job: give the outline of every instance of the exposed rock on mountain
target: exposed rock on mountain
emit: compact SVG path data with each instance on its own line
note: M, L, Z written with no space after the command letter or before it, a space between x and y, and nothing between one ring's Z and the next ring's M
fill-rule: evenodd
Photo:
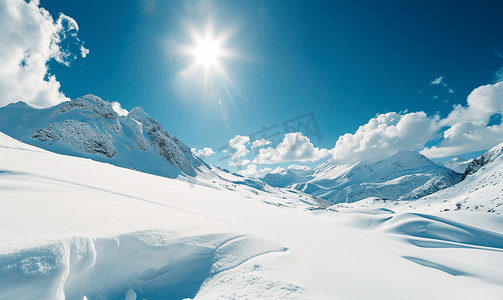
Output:
M471 162L466 169L463 175L463 180L469 175L473 174L479 170L481 168L497 159L499 157L503 155L503 143L500 143L500 144L492 148Z
M125 116L119 115L113 108L111 103L93 95L87 95L71 101L62 103L53 107L42 109L35 109L22 102L14 103L0 109L0 131L27 143L58 153L91 158L95 160L111 163L123 167L140 170L148 173L165 176L175 177L181 172L191 176L196 175L194 167L200 166L203 162L192 154L189 147L170 134L154 119L147 114L139 107L135 108Z

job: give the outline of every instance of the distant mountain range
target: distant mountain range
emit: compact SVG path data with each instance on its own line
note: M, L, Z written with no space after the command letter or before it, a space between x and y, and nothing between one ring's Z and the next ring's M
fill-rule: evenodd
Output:
M462 178L461 174L445 167L437 165L424 156L414 151L400 151L394 155L374 163L341 164L333 160L329 160L311 169L305 170L292 170L288 169L281 172L266 174L262 180L273 186L294 188L304 192L327 200L333 203L339 203L344 202L348 203L355 202L370 197L378 197L383 199L400 200L410 200L417 199L458 183Z
M50 108L36 109L23 102L14 103L0 109L0 131L25 143L57 153L87 158L156 175L182 179L192 184L201 184L218 188L240 190L237 186L244 187L253 192L262 191L270 193L308 194L312 196L309 201L327 205L322 199L335 203L350 203L371 197L394 200L415 200L456 184L465 177L475 172L501 154L501 147L492 149L482 156L472 161L456 158L449 161L444 166L435 164L424 156L415 151L401 151L378 162L349 164L340 163L331 159L313 168L293 168L269 173L258 179L251 179L208 164L193 154L188 146L166 131L161 124L151 117L139 107L134 108L126 115L120 114L113 109L113 104L93 95L87 95L71 101L65 102Z

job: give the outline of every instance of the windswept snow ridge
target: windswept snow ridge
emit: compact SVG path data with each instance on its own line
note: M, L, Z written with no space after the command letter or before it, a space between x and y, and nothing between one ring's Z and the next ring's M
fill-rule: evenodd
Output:
M77 237L26 250L22 250L14 254L0 255L0 270L3 270L0 279L0 299L52 299L56 300L73 299L127 299L127 295L134 293L138 299L181 299L194 298L202 287L203 283L207 286L211 284L210 278L226 271L234 269L251 259L274 252L284 252L283 248L253 236L234 236L227 234L201 235L176 238L172 232L144 231L109 238L83 238Z

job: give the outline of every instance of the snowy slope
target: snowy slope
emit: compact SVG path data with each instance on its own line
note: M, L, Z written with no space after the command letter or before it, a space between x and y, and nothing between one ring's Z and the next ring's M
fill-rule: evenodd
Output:
M423 213L439 212L440 213L464 211L481 212L488 214L503 215L503 160L502 143L494 147L479 157L474 160L473 166L479 166L477 170L466 176L464 180L457 184L450 187L427 196L415 201L406 201L402 202L398 201L385 200L377 198L369 198L349 205L345 204L339 204L331 207L330 209L351 209L367 207L375 207L387 209L391 209L394 211L409 211L411 208L414 212Z
M190 187L198 185L233 191L242 195L254 195L260 193L274 194L277 200L270 203L274 205L313 207L325 207L330 205L322 200L295 190L273 188L256 179L247 178L207 164L192 154L188 146L170 134L154 119L137 106L126 115L119 115L113 108L112 104L93 95L86 96L45 109L36 109L23 102L14 103L0 109L0 131L29 144L57 153L86 158L156 175L179 179L187 182Z
M403 212L374 209L342 213L333 211L285 208L266 204L277 200L277 196L266 193L242 196L233 191L212 189L199 185L191 187L185 182L125 169L87 159L55 154L22 143L0 133L0 299L78 300L115 299L443 299L500 299L503 289L503 231L501 217L495 214L466 211L416 215L402 205ZM461 215L456 221L451 221L449 213ZM460 222L464 217L469 223Z
M305 182L311 179L306 170L292 169L286 169L278 172L272 172L268 173L261 178L261 180L272 186L277 187L282 187L284 188L296 183Z
M450 188L424 198L418 205L429 205L441 211L463 210L480 211L497 214L503 214L503 142L486 152L472 162L467 169L466 176L462 182ZM428 204L422 204L422 202L428 202Z
M463 179L464 179L469 175L473 174L479 170L479 169L488 164L502 157L503 151L503 143L502 143L498 145L497 145L486 152L472 161L467 167L464 172Z
M354 165L339 164L329 160L312 169L295 173L288 170L275 174L269 174L262 178L266 182L272 185L284 187L288 186L335 203L348 202L355 202L370 197L377 197L385 199L402 200L414 200L453 185L461 180L461 175L445 167L436 165L428 159L415 151L400 151L394 155L377 162L368 164L362 162Z
M444 167L448 168L458 173L459 173L463 174L465 171L468 165L473 161L472 159L468 160L458 157L456 157L448 161L444 164Z

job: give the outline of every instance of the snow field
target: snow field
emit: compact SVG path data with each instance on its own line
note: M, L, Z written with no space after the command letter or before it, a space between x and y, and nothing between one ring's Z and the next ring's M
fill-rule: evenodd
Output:
M147 174L85 159L66 156L38 150L2 135L0 139L0 272L0 299L128 299L374 299L500 299L503 292L503 275L500 216L478 211L420 212L405 205L387 208L377 205L370 207L338 208L338 212L327 210L310 210L306 201L302 205L278 206L281 201L294 203L295 198L269 194L262 191L239 194L239 187L218 189L197 185L191 187L185 182Z

